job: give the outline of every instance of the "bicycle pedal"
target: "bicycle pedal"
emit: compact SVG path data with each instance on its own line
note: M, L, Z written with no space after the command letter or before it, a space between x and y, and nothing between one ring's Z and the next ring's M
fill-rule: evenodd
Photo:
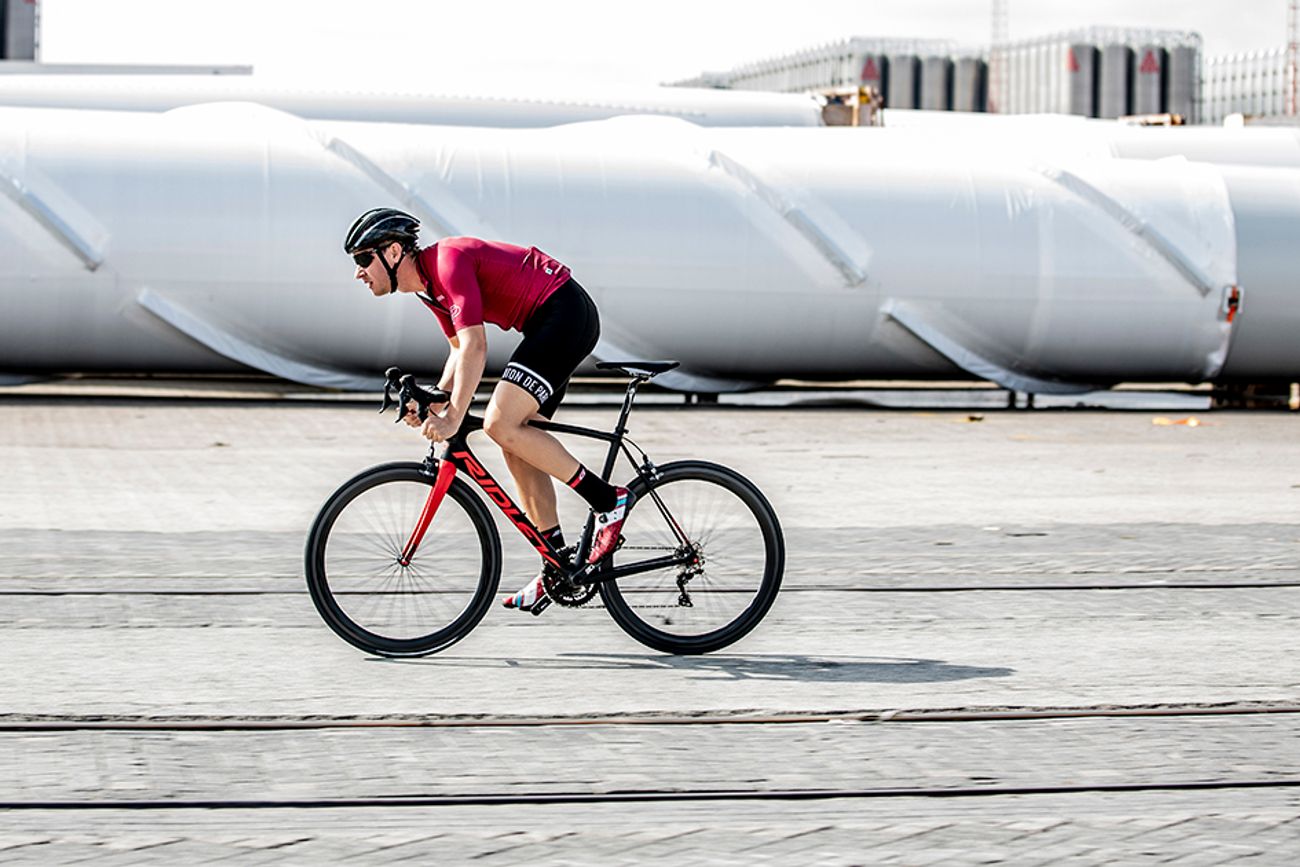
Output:
M547 596L543 596L537 600L529 610L532 615L537 616L541 614L544 610L552 604L552 600Z

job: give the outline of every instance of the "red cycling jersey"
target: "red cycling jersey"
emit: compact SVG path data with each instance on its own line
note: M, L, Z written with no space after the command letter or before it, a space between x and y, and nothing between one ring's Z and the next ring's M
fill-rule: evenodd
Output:
M418 296L435 315L446 335L453 338L459 330L489 322L502 328L520 330L537 308L559 287L569 279L571 269L534 247L526 248L510 244L467 237L444 238L419 252L415 260L427 292Z

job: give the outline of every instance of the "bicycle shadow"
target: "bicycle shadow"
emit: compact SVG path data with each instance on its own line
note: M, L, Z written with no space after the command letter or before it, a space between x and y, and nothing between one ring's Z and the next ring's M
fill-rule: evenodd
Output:
M572 652L546 658L495 658L453 657L395 660L386 661L400 664L445 665L461 668L526 668L536 670L605 671L677 671L690 679L713 680L723 678L735 681L750 680L820 683L939 683L974 679L1010 677L1016 671L1010 668L960 665L932 659L869 657L827 657L790 654L680 656L655 656Z
M628 654L567 653L560 656L593 663L598 667L613 669L640 668L656 668L726 677L733 680L768 680L825 683L929 683L1011 676L1015 671L1009 668L968 666L929 659L854 657L821 657L796 654L782 655L731 655L644 657Z

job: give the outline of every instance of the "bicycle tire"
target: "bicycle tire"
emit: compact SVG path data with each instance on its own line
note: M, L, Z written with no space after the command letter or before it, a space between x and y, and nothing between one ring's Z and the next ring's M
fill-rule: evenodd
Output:
M705 654L726 647L748 634L767 615L779 591L784 569L784 540L777 515L759 489L738 473L723 466L701 461L678 461L661 466L652 481L639 478L629 485L637 498L623 528L625 544L608 559L607 570L619 560L630 562L661 556L682 543L668 516L700 550L702 570L685 584L690 605L682 605L678 581L685 567L680 566L604 581L598 585L603 602L616 623L634 639L654 649L677 655Z
M486 615L499 585L502 558L499 533L484 503L461 478L454 479L419 547L406 567L398 559L435 480L417 463L395 463L370 468L345 483L324 503L311 528L306 549L306 580L311 597L324 622L343 640L366 652L389 657L423 656L446 648L467 635ZM452 612L444 617L438 608Z

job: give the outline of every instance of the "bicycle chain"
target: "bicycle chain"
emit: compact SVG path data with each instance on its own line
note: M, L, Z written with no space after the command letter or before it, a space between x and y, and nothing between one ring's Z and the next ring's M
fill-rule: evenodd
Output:
M546 593L556 603L569 608L598 610L608 608L602 603L590 604L598 591L598 584L583 585L576 588L564 581L559 580L562 576L548 568L544 573L543 580ZM634 546L620 545L618 550L668 551L664 546ZM681 605L637 605L638 610L679 609ZM570 546L559 552L567 558L571 558L576 551L576 547Z

